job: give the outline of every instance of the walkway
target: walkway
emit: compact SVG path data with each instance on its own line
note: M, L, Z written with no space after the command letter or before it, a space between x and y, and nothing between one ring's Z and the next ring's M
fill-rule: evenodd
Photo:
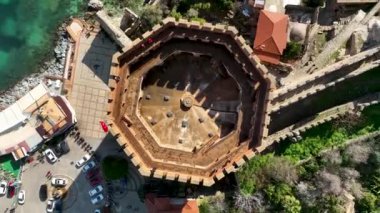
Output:
M321 112L317 114L302 120L270 135L266 142L268 146L274 142L278 142L288 137L296 136L310 128L317 126L321 124L337 118L345 114L350 113L355 113L362 110L366 107L372 105L379 104L380 100L380 92L376 92L359 98L349 102L328 109Z
M112 56L116 51L116 46L108 39L102 31L97 33L91 33L89 37L83 33L77 43L76 52L77 50L77 58L74 59L75 63L73 73L74 77L72 90L68 97L77 114L78 124L82 134L85 137L97 138L100 139L104 137L104 133L99 125L99 121L106 119L106 111L109 89L107 85L111 66Z
M359 12L355 18L349 23L351 24L346 25L340 33L334 38L328 42L326 44L323 49L323 50L310 65L305 68L305 70L309 71L313 71L317 69L320 69L327 65L331 60L331 56L344 44L346 43L351 36L354 31L361 25L365 24L379 11L380 7L380 2L378 2L365 16L364 12L359 11Z

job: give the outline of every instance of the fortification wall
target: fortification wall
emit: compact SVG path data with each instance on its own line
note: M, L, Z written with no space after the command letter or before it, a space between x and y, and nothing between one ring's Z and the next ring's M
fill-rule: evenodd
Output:
M152 156L143 156L148 154L143 154L139 151L128 145L130 139L123 136L126 133L117 126L120 125L120 119L113 117L115 108L120 108L120 105L124 106L124 101L118 103L116 100L121 96L138 96L136 91L131 94L124 95L127 89L126 84L130 84L129 80L124 80L128 76L120 69L111 69L111 74L122 79L119 84L115 79L110 79L109 84L111 88L109 99L108 113L111 115L110 120L111 129L112 134L116 137L120 145L124 145L126 154L131 157L133 163L143 175L158 178L162 178L172 180L177 180L183 182L190 182L194 184L212 185L215 181L221 179L227 174L234 171L255 155L253 150L247 148L247 144L243 144L227 153L219 159L211 166L205 169L211 171L209 174L199 175L183 172L180 173L160 167L154 168L154 163L144 158L148 158L158 162L162 160L152 158ZM256 116L262 115L261 133L259 133L261 138L265 138L268 134L269 116L269 112L271 97L270 92L273 88L272 78L269 74L265 66L260 64L259 60L256 56L252 55L252 49L247 45L242 37L238 36L238 31L233 27L218 24L214 25L207 23L202 25L198 22L189 22L185 20L176 21L172 18L167 18L159 25L154 26L151 31L144 33L141 38L134 40L131 45L122 49L127 52L135 51L134 54L117 56L120 66L120 61L124 61L128 57L129 64L136 62L142 57L145 56L173 37L173 34L161 39L156 39L149 46L144 48L144 51L138 52L136 50L147 43L148 39L153 37L170 27L180 27L211 32L227 34L233 38L241 49L243 53L262 75L268 86L267 91L264 95L266 105L259 111ZM223 40L212 40L206 36L199 36L195 33L191 35L176 35L176 38L185 37L191 40L199 40L203 42L211 42L223 45L235 56L235 60L239 62L247 73L251 75L252 73L248 71L247 65L234 50L232 45L224 42ZM134 122L127 116L123 118L126 124ZM125 106L128 110L136 106ZM128 134L136 135L133 131ZM120 115L125 110L121 110ZM172 162L171 163L178 164L178 162Z

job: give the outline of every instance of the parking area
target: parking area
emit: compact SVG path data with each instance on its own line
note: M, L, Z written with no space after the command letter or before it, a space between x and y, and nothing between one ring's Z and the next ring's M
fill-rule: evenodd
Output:
M133 166L131 162L128 171L128 178L120 180L106 182L99 168L95 175L97 180L91 185L91 180L95 178L86 177L86 173L82 172L83 166L79 169L75 167L75 162L82 158L87 152L76 142L74 136L68 136L66 140L70 150L67 154L62 155L55 163L50 163L44 156L42 161L38 161L38 152L33 158L34 160L23 167L21 179L22 184L21 189L26 191L26 197L24 205L17 205L15 212L20 213L30 213L32 208L34 212L46 212L47 202L48 198L44 198L40 193L41 185L47 184L50 197L53 193L54 187L49 188L52 177L67 179L69 187L61 206L62 212L74 213L79 212L92 212L103 207L108 196L114 212L135 212L142 213L146 212L145 205L140 199L137 192L142 186L144 182L143 178ZM124 153L119 151L121 149L111 136L109 135L102 139L90 138L83 139L86 143L91 145L95 151L96 161L96 167L100 168L100 160L109 155L124 157ZM92 204L89 192L95 186L100 184L103 186L103 199L97 204ZM5 196L0 197L0 212L9 212L12 206L12 203L16 201L17 194L11 200ZM92 173L97 169L93 169L88 173ZM95 160L93 156L90 160ZM50 170L50 179L48 174Z
M15 212L26 213L30 212L30 209L34 209L34 212L46 212L46 201L40 197L40 187L44 184L49 183L50 179L46 176L49 171L53 177L63 177L74 182L72 184L68 189L67 197L64 200L62 208L63 212L78 212L82 209L82 212L93 212L98 207L102 205L100 202L99 206L91 204L89 194L88 196L88 191L92 188L80 169L77 169L73 163L83 157L86 153L78 144L74 143L74 138L68 136L67 141L70 148L70 152L62 156L53 165L46 160L40 162L36 159L32 162L24 166L21 179L22 183L22 189L26 191L26 201L24 205L19 205ZM97 146L93 143L97 141L93 141L92 146Z

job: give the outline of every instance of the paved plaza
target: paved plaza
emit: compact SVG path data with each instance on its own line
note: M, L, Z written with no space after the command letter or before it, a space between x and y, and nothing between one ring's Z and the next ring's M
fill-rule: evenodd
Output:
M82 34L77 51L77 57L74 61L76 62L73 75L74 81L71 93L69 93L68 97L71 104L77 113L78 125L83 136L100 139L104 137L104 134L100 126L99 121L106 119L106 111L109 89L107 85L111 66L112 56L116 51L116 47L108 38L104 33L100 32L96 34L92 32L89 36Z

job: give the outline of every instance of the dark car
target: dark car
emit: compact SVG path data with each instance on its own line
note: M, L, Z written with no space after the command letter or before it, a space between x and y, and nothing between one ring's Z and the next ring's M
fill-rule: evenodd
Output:
M11 182L13 181L9 182L8 187L8 191L7 189L8 192L8 196L7 194L8 198L12 198L14 196L15 192L15 187L13 186L13 182Z
M60 142L56 145L56 146L54 150L58 156L62 156L64 154L68 154L66 153L70 152L70 148L67 142L65 140Z
M101 178L97 177L96 177L92 179L91 180L90 184L91 182L91 186L95 187L96 186L100 184L101 184L102 180Z
M98 174L99 174L100 169L99 168L95 168L91 170L86 174L86 178L88 179L91 179Z
M44 184L40 186L39 195L41 201L45 201L47 198L47 186L48 185Z

